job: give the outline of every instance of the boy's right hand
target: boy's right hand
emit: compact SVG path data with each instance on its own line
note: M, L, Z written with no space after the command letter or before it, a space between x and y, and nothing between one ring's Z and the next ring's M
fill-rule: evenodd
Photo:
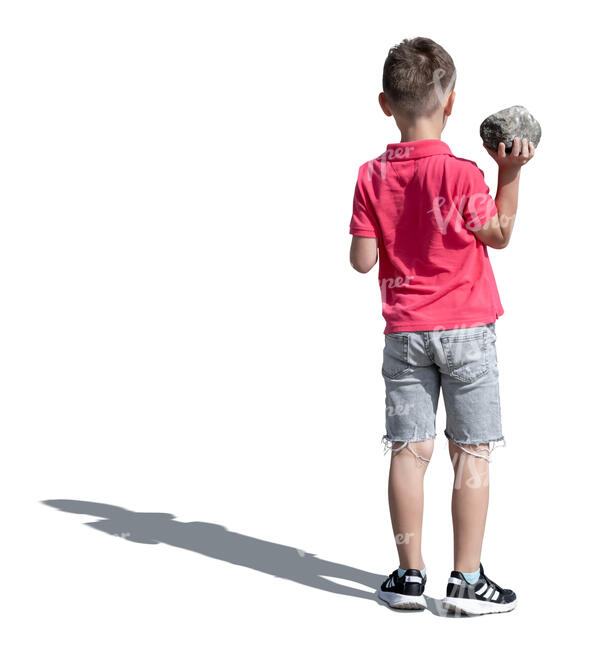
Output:
M523 137L522 144L519 137L514 137L512 149L508 155L505 150L505 144L502 142L499 143L497 153L483 145L489 154L495 161L501 170L517 170L522 166L531 160L535 152L534 144Z
M508 155L505 151L505 146L503 142L499 143L497 152L492 151L485 147L499 167L497 194L495 200L498 212L478 230L475 232L476 238L486 245L495 248L504 248L509 242L512 232L517 209L520 172L520 168L533 157L535 150L534 144L523 139L522 144L517 136L513 142L512 150Z

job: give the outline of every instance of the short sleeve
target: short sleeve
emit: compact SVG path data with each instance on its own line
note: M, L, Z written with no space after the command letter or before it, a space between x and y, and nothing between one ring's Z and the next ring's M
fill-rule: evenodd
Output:
M365 178L364 167L360 167L357 182L355 188L353 203L353 211L349 230L350 234L364 237L377 238L377 222L365 188Z
M490 194L489 188L486 184L483 171L474 163L469 164L467 170L463 192L464 198L463 217L469 230L477 230L483 226L487 221L497 214L498 210L494 200Z

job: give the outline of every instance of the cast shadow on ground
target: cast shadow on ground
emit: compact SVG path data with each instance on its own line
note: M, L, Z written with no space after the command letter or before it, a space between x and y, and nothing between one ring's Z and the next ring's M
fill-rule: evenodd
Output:
M114 505L75 500L54 499L42 501L43 504L64 512L93 516L99 520L84 524L113 536L119 536L128 541L145 544L156 544L161 543L191 551L232 564L245 567L307 586L338 594L370 600L386 606L376 595L376 588L385 580L386 576L368 572L357 568L324 560L300 549L232 532L220 525L207 522L183 522L175 520L174 515L167 513L134 512ZM453 616L442 609L440 601L426 596L428 608L431 613L441 616ZM366 587L368 591L337 583L335 579L349 581ZM396 612L403 610L390 610Z

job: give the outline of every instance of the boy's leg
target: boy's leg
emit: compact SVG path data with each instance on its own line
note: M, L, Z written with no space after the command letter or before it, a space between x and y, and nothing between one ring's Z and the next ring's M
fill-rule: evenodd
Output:
M391 460L388 487L389 504L393 530L401 569L421 571L425 568L421 552L422 517L423 509L423 478L433 451L435 434L435 419L440 389L439 371L426 349L426 335L422 331L386 334L382 372L386 387L386 433L382 440L391 451Z
M392 447L388 489L389 504L393 530L399 558L399 566L403 569L424 569L425 565L422 557L421 548L422 525L424 496L423 487L424 475L434 449L434 438L425 441L408 443L395 443Z
M454 570L466 573L473 573L479 569L489 498L489 444L460 446L449 439L449 451L454 470L454 482L452 498L452 512L454 536Z
M489 496L489 463L492 445L504 441L501 429L501 419L494 324L438 332L432 336L432 346L440 363L442 390L446 408L446 425L445 434L449 441L449 450L454 469L454 485L452 499L452 512L454 531L454 569L463 573L472 573L478 570L485 527Z
M503 588L485 575L480 558L488 505L489 479L489 456L492 451L488 443L459 445L451 439L449 445L450 457L454 466L455 480L452 499L452 512L454 531L454 568L447 583L446 596L442 602L444 608L451 612L475 615L509 612L517 606L517 596L511 589Z

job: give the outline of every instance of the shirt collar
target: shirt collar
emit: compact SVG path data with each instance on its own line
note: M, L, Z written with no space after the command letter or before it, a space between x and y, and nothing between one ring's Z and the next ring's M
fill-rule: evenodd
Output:
M425 139L419 140L388 144L385 151L386 160L391 161L396 160L400 161L413 159L435 155L452 155L450 148L445 142L437 139Z

